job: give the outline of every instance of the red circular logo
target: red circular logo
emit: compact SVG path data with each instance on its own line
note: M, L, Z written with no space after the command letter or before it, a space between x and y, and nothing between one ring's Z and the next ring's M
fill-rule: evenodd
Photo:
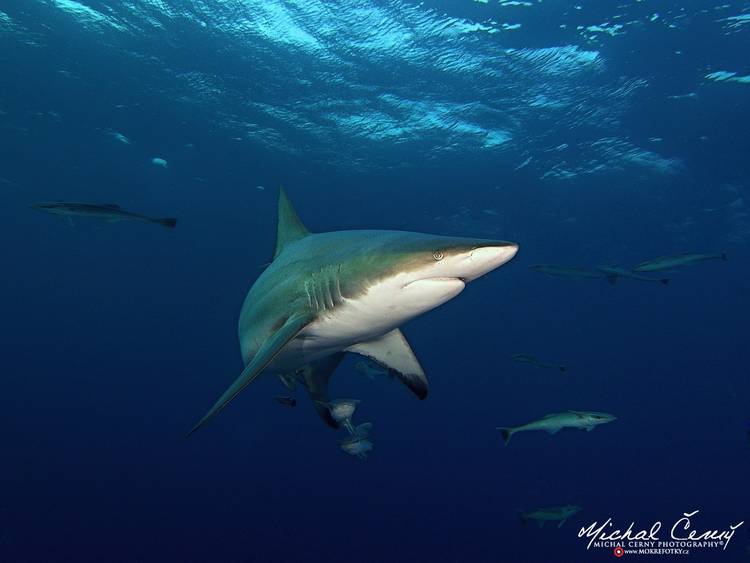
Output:
M614 549L614 556L618 558L622 557L624 554L624 549L621 547L619 546Z

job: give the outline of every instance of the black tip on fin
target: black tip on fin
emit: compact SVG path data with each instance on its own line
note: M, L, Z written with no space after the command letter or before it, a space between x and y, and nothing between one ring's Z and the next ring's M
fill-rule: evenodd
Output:
M527 524L528 520L525 513L521 511L518 512L518 513L521 524L524 526Z
M721 258L723 261L727 261L728 259L726 251L721 253Z
M662 278L659 280L661 284L666 285L667 285L670 283L670 279L668 278Z
M566 366L561 365L560 367L559 365L559 370L562 372L566 372L567 370Z
M608 283L612 286L616 285L617 280L617 276L615 275L608 275L607 278Z
M426 381L424 378L417 375L409 374L405 374L393 369L389 369L388 372L395 376L405 385L421 400L427 399L429 389Z
M165 227L171 229L175 227L177 223L177 219L175 218L163 218L161 219L157 219L156 222Z

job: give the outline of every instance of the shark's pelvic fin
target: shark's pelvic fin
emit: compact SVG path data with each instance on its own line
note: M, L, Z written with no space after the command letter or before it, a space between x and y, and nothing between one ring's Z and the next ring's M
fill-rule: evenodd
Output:
M354 344L345 350L362 355L386 368L390 373L394 373L405 385L421 399L426 398L428 393L428 382L425 374L420 364L400 330L396 329L376 339L365 342Z
M287 343L295 337L311 320L307 315L300 314L290 316L282 326L263 343L254 357L247 365L239 376L217 401L204 417L189 431L188 437L217 414L261 373L264 368L268 365Z
M279 194L278 209L277 242L274 257L275 259L280 254L287 245L305 237L310 234L299 218L283 188L280 188Z
M304 366L300 371L300 376L312 400L317 412L326 423L333 428L339 428L338 424L333 418L327 405L329 401L328 388L330 377L344 356L344 352L339 352L328 356Z

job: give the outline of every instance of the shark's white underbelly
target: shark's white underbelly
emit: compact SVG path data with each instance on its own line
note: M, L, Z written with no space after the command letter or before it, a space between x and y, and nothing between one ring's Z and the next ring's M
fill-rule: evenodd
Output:
M282 351L270 367L272 371L287 372L334 353L345 350L354 344L371 340L395 329L414 317L451 299L463 290L465 283L457 278L439 278L410 281L402 274L371 286L368 291L354 299L344 298L341 303L329 310L320 311L318 318L300 332Z

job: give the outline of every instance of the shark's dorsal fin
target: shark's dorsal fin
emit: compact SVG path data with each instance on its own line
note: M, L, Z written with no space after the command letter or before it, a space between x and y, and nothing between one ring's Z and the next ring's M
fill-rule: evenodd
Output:
M217 414L261 373L287 343L295 337L311 320L309 316L302 314L289 316L282 326L265 340L253 358L246 366L240 375L222 395L208 412L189 432L188 437Z
M391 373L395 374L405 385L421 399L426 398L428 393L428 383L424 372L420 364L400 330L396 329L376 339L365 342L354 344L345 350L362 355L384 367Z
M277 241L274 258L278 257L287 245L303 238L310 234L297 215L284 189L280 188L279 194L278 209Z

